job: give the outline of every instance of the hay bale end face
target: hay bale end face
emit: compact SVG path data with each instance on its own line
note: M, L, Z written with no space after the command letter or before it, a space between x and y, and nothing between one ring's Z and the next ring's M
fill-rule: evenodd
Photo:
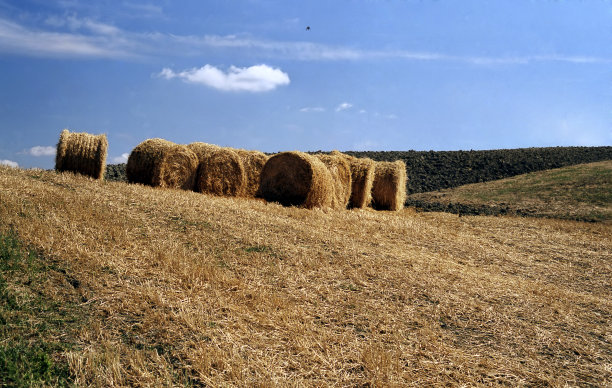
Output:
M328 208L332 206L332 200L333 192L331 175L326 166L318 158L298 151L283 152L270 157L263 167L261 174L259 195L267 201L272 202L278 202L286 206L297 206L307 208Z
M403 161L399 160L394 162L376 162L375 165L374 179L372 187L372 208L379 210L387 210L396 211L400 210L404 207L404 203L406 199L406 185L407 179L406 170L406 166Z
M91 177L95 179L103 179L106 166L106 161L108 145L107 139L105 135L94 135L86 133L71 132L65 129L61 132L57 148L55 169L59 172L64 171L68 171L77 173Z
M220 147L207 153L200 161L197 174L195 190L199 192L223 196L240 196L244 194L247 186L247 175L241 158L235 151L229 148L222 148Z
M187 190L193 190L198 162L198 158L196 154L185 146L176 144L163 139L156 138L146 140L133 149L128 159L126 170L127 179L131 183L139 183L156 187L176 188Z
M324 154L316 154L317 158L323 162L329 170L332 180L332 186L334 193L332 199L332 208L339 209L346 209L350 200L352 187L352 179L350 165L345 156L337 151L333 151L330 155Z
M372 159L366 158L359 158L347 155L345 155L349 162L351 171L352 185L351 195L348 208L365 208L370 205L372 198L372 187L374 179L375 163Z

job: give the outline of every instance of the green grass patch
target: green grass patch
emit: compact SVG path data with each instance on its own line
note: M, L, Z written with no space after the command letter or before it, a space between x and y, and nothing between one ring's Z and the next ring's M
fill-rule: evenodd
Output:
M86 323L85 309L79 305L80 294L74 290L81 284L73 279L66 277L66 271L46 261L43 257L33 250L25 248L14 231L0 233L0 339L0 386L28 387L45 386L71 386L72 380L67 363L62 360L62 352L75 348L74 334L77 329ZM65 288L61 294L65 297L61 301L51 297L49 291L51 287ZM54 286L48 286L53 279L64 282L51 282Z

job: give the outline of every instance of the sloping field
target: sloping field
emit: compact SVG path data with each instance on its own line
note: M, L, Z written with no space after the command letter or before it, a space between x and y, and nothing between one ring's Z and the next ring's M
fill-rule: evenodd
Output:
M612 223L612 160L578 165L532 173L485 183L465 185L457 188L426 193L412 194L407 201L408 205L428 210L470 213L506 213L555 218Z
M69 174L0 167L0 233L20 242L26 255L19 265L4 265L0 294L2 302L0 361L18 366L29 361L12 355L35 344L39 350L30 358L42 381L69 381L77 385L134 386L384 386L471 385L544 386L585 385L604 386L612 384L612 229L611 225L557 220L503 217L463 217L439 213L303 210L253 200L215 197L194 193L91 180ZM17 243L3 257L16 257ZM51 361L37 366L46 353Z

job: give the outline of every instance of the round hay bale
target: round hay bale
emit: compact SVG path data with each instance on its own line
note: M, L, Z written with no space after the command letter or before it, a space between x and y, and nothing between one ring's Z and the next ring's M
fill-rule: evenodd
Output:
M264 153L257 151L251 151L238 149L233 151L235 151L241 159L245 170L247 181L245 189L243 193L246 197L253 198L257 195L259 188L261 172L269 157Z
M340 154L345 157L349 164L351 173L351 194L348 207L351 208L364 208L370 205L372 198L372 187L374 179L375 163L372 159L366 158L359 158L345 154Z
M176 144L163 139L156 138L146 140L133 149L128 159L126 170L127 179L131 183L139 183L156 187L176 188L180 189L189 190L193 190L198 163L198 159L197 155L185 146Z
M316 207L327 208L332 206L333 187L331 174L325 165L318 158L299 151L279 153L269 158L262 170L260 184L260 196L270 202L278 202L285 206L298 206L311 209Z
M71 132L65 129L61 132L57 148L55 163L55 168L58 172L65 171L70 171L91 177L95 179L103 179L106 166L106 162L108 143L106 135L94 135L86 133Z
M200 163L206 158L214 151L220 149L221 147L216 145L202 142L194 142L187 145L188 148L197 155Z
M332 200L332 207L336 209L346 209L350 200L352 187L352 179L350 165L344 155L337 151L333 151L331 155L321 154L316 155L326 166L331 174L334 192Z
M374 179L372 187L372 208L379 210L386 210L397 211L403 209L406 198L406 185L407 179L406 170L406 166L403 161L399 160L394 162L376 162L375 165Z
M200 161L197 174L195 190L199 192L223 196L238 196L243 194L247 185L247 177L242 160L238 154L233 149L220 147L203 156L203 159Z

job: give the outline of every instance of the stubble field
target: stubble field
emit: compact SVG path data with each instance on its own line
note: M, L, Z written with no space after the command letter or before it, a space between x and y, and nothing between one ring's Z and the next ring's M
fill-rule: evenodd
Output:
M303 210L253 200L215 197L194 193L91 180L70 174L0 167L0 234L14 245L12 253L3 253L4 262L21 250L24 258L5 265L0 290L2 301L0 363L22 365L14 350L32 348L49 359L39 379L42 383L111 386L420 386L428 385L601 386L612 385L612 228L609 224L511 217L464 216L442 213L421 213L408 209L399 212ZM0 377L5 381L28 380L17 372Z

